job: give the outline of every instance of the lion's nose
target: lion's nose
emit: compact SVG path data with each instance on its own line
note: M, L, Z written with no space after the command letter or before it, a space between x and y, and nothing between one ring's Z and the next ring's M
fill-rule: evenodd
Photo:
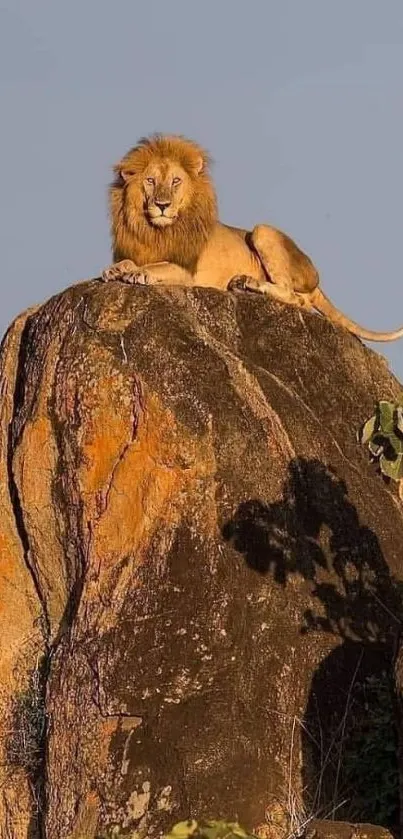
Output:
M169 200L158 200L160 201L155 201L155 205L161 210L161 213L163 213L165 209L169 207L171 203L171 201Z

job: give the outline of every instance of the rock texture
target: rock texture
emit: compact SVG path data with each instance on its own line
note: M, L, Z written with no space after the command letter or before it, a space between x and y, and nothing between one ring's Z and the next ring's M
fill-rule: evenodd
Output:
M369 824L353 824L346 822L339 822L319 821L313 820L307 832L306 839L391 839L391 834L385 830Z
M354 434L379 397L394 397L400 389L382 358L322 318L249 295L197 289L130 288L117 283L106 286L94 281L73 287L17 321L6 335L1 354L1 628L3 782L0 788L0 839L83 839L155 836L182 818L237 818L251 830L270 820L270 800L276 800L288 812L368 820L366 769L351 773L351 728L364 711L366 677L389 680L401 610L403 507L395 492L376 475ZM18 739L21 728L33 739L28 755Z

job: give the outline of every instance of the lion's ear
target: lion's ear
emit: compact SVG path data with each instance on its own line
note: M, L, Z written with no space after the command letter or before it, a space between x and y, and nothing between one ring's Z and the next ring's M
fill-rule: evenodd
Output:
M118 172L120 179L125 183L126 183L132 179L134 177L135 173L134 171L120 168L119 167Z
M205 166L205 162L202 156L199 156L196 160L195 164L195 168L197 175L201 174Z
M134 169L126 168L125 161L120 161L115 165L113 166L113 170L117 180L117 182L126 183L132 179L135 175Z

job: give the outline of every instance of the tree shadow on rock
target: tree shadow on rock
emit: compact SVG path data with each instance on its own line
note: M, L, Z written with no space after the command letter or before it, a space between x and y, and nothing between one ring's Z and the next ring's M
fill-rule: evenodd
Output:
M356 508L349 499L346 483L319 461L298 459L291 462L282 500L270 505L254 499L241 503L233 519L223 527L223 535L245 558L247 565L260 574L269 574L283 587L292 574L298 574L311 583L313 606L304 612L300 633L330 633L341 642L322 662L314 675L302 725L304 802L306 813L381 823L394 829L398 822L398 781L397 748L393 684L393 664L403 602L402 586L390 573L375 532L360 523Z

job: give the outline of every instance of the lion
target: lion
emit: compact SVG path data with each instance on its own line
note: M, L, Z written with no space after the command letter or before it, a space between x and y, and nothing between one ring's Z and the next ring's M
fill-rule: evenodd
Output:
M154 134L139 141L114 167L115 178L110 186L109 197L114 263L103 271L102 281L119 280L128 283L202 286L226 290L242 290L266 294L285 303L316 310L360 338L375 341L393 341L403 336L403 327L393 332L376 332L361 327L336 308L319 287L319 274L311 260L287 234L266 224L258 224L251 232L221 223L218 218L216 194L209 170L210 160L208 153L196 143L181 136Z

